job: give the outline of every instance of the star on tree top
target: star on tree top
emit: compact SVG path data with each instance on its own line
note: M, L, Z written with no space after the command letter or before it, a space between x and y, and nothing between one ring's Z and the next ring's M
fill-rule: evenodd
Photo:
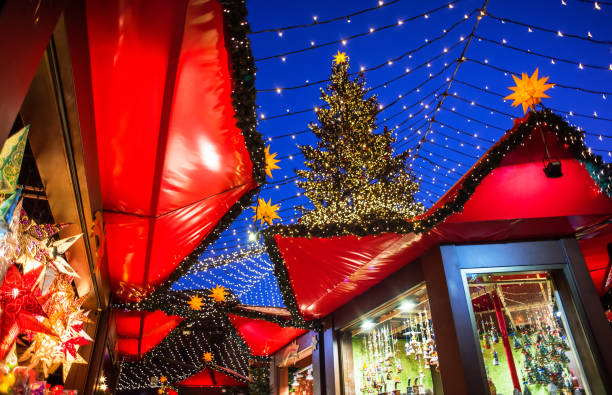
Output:
M348 59L348 57L345 52L342 52L338 51L337 54L334 55L334 57L333 61L337 64L341 64L345 63Z

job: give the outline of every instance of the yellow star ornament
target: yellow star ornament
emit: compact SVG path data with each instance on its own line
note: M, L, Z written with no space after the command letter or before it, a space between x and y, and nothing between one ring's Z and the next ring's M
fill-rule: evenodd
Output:
M270 153L270 146L265 147L265 171L267 175L271 178L274 178L272 177L272 173L271 171L275 169L280 169L280 167L276 164L281 161L277 159L276 158L277 153Z
M203 356L203 360L207 363L208 363L212 362L213 358L213 354L210 352L205 352Z
M196 294L192 296L188 302L187 302L190 308L194 310L201 310L203 305L204 305L203 298Z
M167 381L167 377L165 376L161 376L160 381L161 383L165 383Z
M265 199L260 198L258 200L258 205L250 207L254 210L255 214L253 217L254 222L261 219L261 225L263 225L264 221L270 225L274 224L273 223L274 219L281 219L277 213L279 209L279 205L271 205L271 199L266 203Z
M556 84L546 84L549 77L544 77L538 80L538 69L536 69L530 78L526 73L522 73L520 80L517 76L512 75L516 85L508 88L514 92L503 99L505 100L509 99L513 100L512 106L515 107L519 105L522 105L525 114L529 109L534 109L537 104L541 102L541 98L550 98L544 92Z
M225 293L226 295L226 291L224 287L222 286L217 285L217 286L211 289L211 293L209 296L213 299L218 303L225 302L226 298Z
M348 59L348 57L345 52L340 52L339 50L335 56L334 54L334 58L333 61L337 64L341 64L345 63Z

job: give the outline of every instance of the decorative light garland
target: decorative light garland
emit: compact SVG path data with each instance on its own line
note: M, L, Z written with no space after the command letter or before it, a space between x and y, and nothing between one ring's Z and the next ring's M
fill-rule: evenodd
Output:
M385 233L422 233L428 231L454 213L461 211L477 187L488 174L500 164L503 158L521 144L534 128L544 124L565 144L576 159L586 166L594 180L603 192L612 198L612 166L604 164L601 157L590 152L584 144L582 133L555 114L546 110L530 112L527 120L520 124L508 137L491 147L486 156L476 164L457 192L451 200L423 219L413 221L397 220L393 221L377 220L366 223L340 224L332 224L306 226L302 224L288 225L275 225L263 231L264 241L270 258L275 265L275 274L278 278L279 287L285 303L295 322L304 319L300 314L284 260L275 241L274 236L317 238L333 237L351 235L360 236L377 235Z

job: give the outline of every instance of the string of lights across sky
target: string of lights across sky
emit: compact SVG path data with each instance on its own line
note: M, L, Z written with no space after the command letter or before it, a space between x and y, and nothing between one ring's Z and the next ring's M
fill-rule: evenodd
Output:
M587 146L608 161L612 161L612 107L607 99L612 92L612 3L604 1L574 0L509 1L499 0L414 1L410 0L310 1L248 0L251 45L258 70L256 75L258 130L280 161L258 196L280 206L279 214L283 224L296 223L302 207L310 207L296 183L295 169L303 168L303 158L298 146L317 143L307 124L317 121L316 112L326 104L320 100L320 90L330 82L332 56L339 51L348 54L352 73L363 73L372 94L377 95L379 103L378 125L394 131L396 154L407 150L410 154L407 164L421 183L416 198L427 207L436 202L512 125L513 119L524 115L520 107L514 108L502 98L511 93L507 87L514 85L511 74L532 73L536 68L554 84L543 104L584 132ZM174 289L202 289L219 284L231 289L245 305L283 306L271 263L258 237L259 225L252 221L253 210L247 208L225 233L202 254L200 262L174 285Z

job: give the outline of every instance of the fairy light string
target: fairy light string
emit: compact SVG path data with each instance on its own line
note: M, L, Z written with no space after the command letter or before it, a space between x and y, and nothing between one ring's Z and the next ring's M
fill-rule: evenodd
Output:
M388 24L378 28L371 28L364 32L358 33L339 40L330 41L325 43L312 45L299 49L286 52L279 54L267 56L261 58L255 59L255 62L260 62L268 60L280 58L283 59L290 55L293 55L337 44L341 44L346 45L349 41L372 34L376 32L387 30L394 27L401 26L405 23L410 22L449 8L449 3L443 5L411 17L402 19L391 24Z
M350 20L351 17L368 13L371 11L377 10L397 3L402 0L392 0L387 2L379 1L375 7L371 7L343 15L324 20L319 19L316 15L313 18L313 22L308 24L292 25L276 28L267 28L253 31L249 34L253 35L272 32L277 34L291 30L315 26L319 26L338 21ZM458 0L448 4L450 5L456 4Z

